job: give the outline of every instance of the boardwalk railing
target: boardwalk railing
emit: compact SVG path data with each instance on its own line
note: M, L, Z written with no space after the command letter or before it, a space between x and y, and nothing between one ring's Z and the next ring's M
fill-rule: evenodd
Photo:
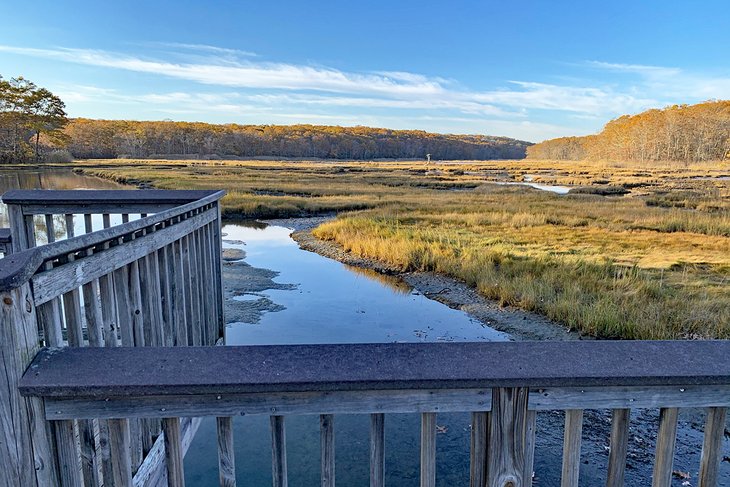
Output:
M213 345L223 339L220 214L219 201L224 192L214 191L11 191L2 196L8 207L12 253L0 260L0 359L0 485L44 486L67 485L128 485L129 472L135 473L135 485L156 485L153 480L164 471L164 462L155 448L160 438L160 420L79 420L45 421L42 399L20 397L17 387L21 375L41 347L145 347ZM99 377L114 377L125 372L104 361L95 364ZM129 455L111 455L112 449L122 441L129 445ZM186 421L186 427L191 436L198 422Z
M730 403L730 342L614 342L566 342L367 344L225 347L81 349L45 349L39 353L21 381L20 390L27 397L42 401L42 414L55 424L73 420L104 421L117 425L121 418L159 418L163 422L167 479L169 486L184 485L183 458L186 440L181 418L207 416L217 417L220 485L236 485L232 422L235 415L269 415L271 422L273 486L287 486L285 416L309 414L321 415L321 486L334 487L335 458L334 429L336 414L370 413L370 486L384 486L385 474L384 422L386 413L418 413L421 417L421 487L435 486L436 418L439 413L461 411L472 412L471 487L521 487L531 485L536 435L536 414L542 411L565 410L562 487L578 486L583 409L613 409L607 486L623 486L631 409L660 408L660 417L652 486L670 487L679 407L708 408L697 486L716 487L727 407ZM127 436L112 444L112 457L126 457L130 449ZM61 451L63 463L76 468L77 453ZM99 375L99 362L120 373ZM128 470L122 478L130 479L128 458L118 462Z
M727 408L730 404L730 341L643 342L558 342L369 344L214 347L223 337L219 192L28 192L14 191L3 196L9 207L13 252L0 261L0 486L179 486L184 484L183 458L202 416L217 417L220 485L234 486L233 417L243 415L270 415L274 486L287 486L285 416L320 415L322 487L335 486L335 415L357 413L370 415L370 485L376 487L385 485L385 423L389 412L421 415L421 486L436 485L436 417L438 413L471 412L471 487L523 487L532 485L537 415L542 411L566 411L561 486L578 486L584 409L612 409L612 423L606 485L616 487L624 484L631 409L655 408L660 410L652 486L670 487L679 408L708 408L697 486L717 486Z

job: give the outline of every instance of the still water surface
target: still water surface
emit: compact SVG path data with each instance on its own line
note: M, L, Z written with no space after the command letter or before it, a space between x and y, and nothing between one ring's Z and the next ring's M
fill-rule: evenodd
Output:
M292 230L279 226L260 227L228 224L222 229L225 234L224 247L244 249L248 265L279 271L276 282L296 285L294 289L272 290L240 297L244 299L256 299L262 295L287 308L282 311L265 313L258 324L234 323L227 327L227 343L231 345L260 344L450 341L506 340L509 336L484 326L461 311L451 309L416 292L397 279L364 272L310 252L302 251L289 235ZM335 419L336 453L336 476L339 486L369 486L369 417L365 415L337 415ZM234 422L237 478L244 485L271 485L271 447L268 417L237 417ZM419 415L386 415L386 462L387 482L391 485L419 485ZM292 487L318 485L320 472L319 416L286 417L289 483ZM440 485L468 485L469 414L440 414L438 418L437 473ZM187 479L191 485L217 486L217 452L214 420L205 420L186 457Z

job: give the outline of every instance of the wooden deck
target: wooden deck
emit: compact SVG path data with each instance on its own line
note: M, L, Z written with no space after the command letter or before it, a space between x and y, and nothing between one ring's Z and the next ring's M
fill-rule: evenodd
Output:
M0 486L183 486L183 459L202 417L215 417L218 431L219 484L236 486L233 422L240 415L270 416L273 486L287 486L286 418L295 414L320 416L321 486L335 487L335 427L337 414L365 414L370 416L370 486L383 487L386 475L384 429L390 413L416 414L421 418L420 486L436 486L436 415L456 411L471 413L470 487L524 487L532 485L537 415L543 411L565 411L561 487L578 487L584 409L611 409L612 424L606 486L624 486L631 409L660 409L652 487L671 487L679 408L706 408L705 432L696 486L717 486L727 408L730 404L730 341L604 341L473 343L362 344L218 347L224 340L221 275L220 192L78 192L15 192L4 199L10 203L13 253L0 261L0 356L4 366L0 378ZM63 222L66 238L36 247L38 231L55 237L59 220ZM74 235L74 218L83 218L86 234ZM123 224L111 227L109 214L121 213ZM93 214L102 214L102 227L93 229Z

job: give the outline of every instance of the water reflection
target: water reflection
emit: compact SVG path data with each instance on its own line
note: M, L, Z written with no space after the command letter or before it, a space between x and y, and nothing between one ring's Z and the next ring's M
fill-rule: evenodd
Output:
M281 311L265 313L258 324L234 323L227 328L227 344L345 343L409 341L506 340L506 335L484 327L464 313L447 307L413 292L409 286L397 278L349 266L300 249L290 236L290 228L238 222L224 226L224 247L246 250L245 262L254 267L270 269L280 272L275 282L296 284L296 289L243 293L236 300L248 301L265 297L286 308ZM337 415L335 419L336 473L338 485L366 487L369 483L369 417L365 415ZM389 414L386 419L386 476L388 485L415 486L419 485L419 431L420 419L418 414ZM264 416L245 416L234 420L237 478L244 485L271 485L271 469L269 419ZM469 414L438 414L437 486L469 485ZM320 474L319 421L318 416L288 416L286 420L289 486L317 486ZM204 420L185 460L186 479L192 486L217 486L216 430L214 420Z
M0 169L0 195L12 189L52 189L59 190L82 189L124 189L128 187L114 182L95 177L78 174L66 169L22 169L6 170ZM34 217L34 223L39 244L47 243L46 224L43 216L39 215ZM66 232L64 217L57 214L54 218L54 231L56 240L65 238ZM9 224L6 205L0 203L0 227L8 227ZM74 218L74 226L78 233L84 233L83 219ZM94 223L97 228L101 228L101 220L99 215L99 221ZM121 217L117 216L118 222L113 220L113 224L121 223Z
M413 291L411 287L401 279L397 277L381 273L371 269L347 265L344 265L345 269L352 273L357 274L378 282L396 293L403 294L409 294Z

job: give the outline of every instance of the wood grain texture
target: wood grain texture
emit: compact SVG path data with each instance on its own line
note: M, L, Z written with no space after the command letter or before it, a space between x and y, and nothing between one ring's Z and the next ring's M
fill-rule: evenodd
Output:
M435 487L436 483L436 413L421 413L421 437L420 460L420 487Z
M217 427L218 451L219 479L221 487L236 487L235 458L233 438L233 417L216 417Z
M524 388L500 388L493 391L492 398L492 407L489 428L489 437L487 479L487 487L521 487L525 484L523 477L526 436L528 390Z
M485 395L483 390L448 390L358 391L247 393L239 394L214 394L155 396L134 396L130 393L125 396L74 397L62 398L46 397L46 413L50 419L82 418L147 417L161 417L165 415L194 416L222 416L286 414L368 414L374 411L391 413L460 412L472 409L481 409Z
M180 418L165 418L162 422L162 427L165 439L165 457L167 469L168 487L184 487L185 483L184 478L184 466L183 461L184 455L183 451Z
M578 487L578 483L580 466L580 458L582 438L583 410L577 409L572 409L565 412L565 425L563 449L563 456L561 482L561 487Z
M73 420L66 420L62 421L55 421L53 427L56 440L56 449L58 457L58 462L61 487L78 487L82 484L81 469L79 463L80 454L75 437L74 424Z
M484 487L486 483L487 457L488 435L488 412L477 411L471 413L470 463L470 487Z
M33 277L34 292L37 305L66 292L94 279L107 275L113 271L142 257L149 255L183 235L206 223L214 218L213 213L207 212L185 221L176 226L170 227L132 240L120 245L99 251L90 256L62 265L41 273Z
M526 432L525 453L525 457L523 473L523 483L525 487L529 487L532 485L534 470L534 463L536 440L536 420L537 416L536 411L528 410L526 418Z
M610 446L607 474L607 487L623 487L624 483L629 434L630 409L614 409L612 412Z
M384 419L385 415L381 413L375 413L370 415L370 460L369 464L370 468L370 487L384 487L385 469L384 425Z
M110 449L111 453L113 472L113 486L132 487L132 464L130 454L130 436L129 423L127 419L113 419L108 421Z
M273 487L288 487L286 441L284 416L275 415L270 417L271 427L272 451L272 483Z
M698 487L716 487L718 484L720 463L722 459L722 447L724 436L727 413L727 409L723 407L712 407L707 409L707 417L705 422L704 437L698 479Z
M6 486L23 485L35 485L37 480L51 486L58 482L55 472L55 456L52 452L55 448L43 417L42 400L38 398L22 398L17 388L20 378L39 348L39 342L35 309L31 306L32 300L30 286L26 284L19 288L0 295L0 378L0 466L0 485Z
M658 430L652 480L652 487L671 487L677 428L678 412L678 408L662 408L660 411L659 428Z

